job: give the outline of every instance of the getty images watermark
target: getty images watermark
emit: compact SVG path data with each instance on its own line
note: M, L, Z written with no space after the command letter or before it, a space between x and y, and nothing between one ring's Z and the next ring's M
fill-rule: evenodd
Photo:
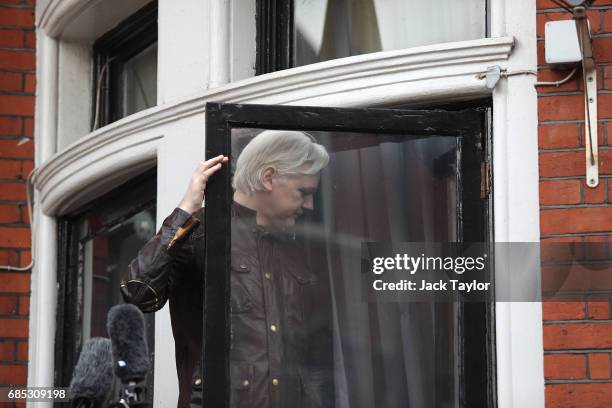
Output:
M465 256L427 256L423 253L415 257L403 252L403 254L397 254L393 257L373 257L372 262L372 272L376 275L380 275L387 271L404 271L412 276L420 272L428 272L439 271L452 272L458 275L474 271L484 272L487 262L488 254L484 253L480 256L475 257ZM474 290L481 291L489 291L492 282L481 282L475 279L465 282L459 279L439 279L433 282L425 278L416 280L410 279L402 279L398 282L385 282L382 278L373 280L373 289L377 291L392 290L425 291L445 291L449 290L470 292Z
M498 301L506 302L511 301L527 302L536 301L583 301L585 296L592 294L612 294L612 250L611 243L464 243L382 242L364 242L361 248L361 278L363 294L367 301L413 302Z

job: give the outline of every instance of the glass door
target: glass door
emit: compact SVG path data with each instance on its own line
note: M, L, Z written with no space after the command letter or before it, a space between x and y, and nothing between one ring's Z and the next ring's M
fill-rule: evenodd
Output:
M208 182L206 200L206 216L204 392L204 405L234 407L440 407L491 406L493 399L492 305L485 303L419 302L413 303L366 298L361 277L362 243L374 241L395 242L482 242L488 239L488 200L482 193L483 162L486 158L486 109L479 108L457 111L422 111L209 104L206 111L207 158L222 154L230 156L230 166Z

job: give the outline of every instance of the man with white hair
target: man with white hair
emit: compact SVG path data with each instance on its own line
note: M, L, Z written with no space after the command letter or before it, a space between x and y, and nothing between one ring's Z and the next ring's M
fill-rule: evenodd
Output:
M331 342L316 336L310 330L310 310L305 310L310 290L318 284L318 278L309 268L302 244L295 237L294 226L304 209L312 210L314 206L313 195L318 187L321 170L328 164L329 157L326 149L305 132L268 130L260 133L247 144L237 159L233 182L234 191L231 228L231 347L230 351L231 407L309 407L326 406L333 401L326 379L330 377L326 363L330 362ZM202 247L204 230L199 224L204 214L201 206L207 180L229 160L223 155L199 164L180 204L164 222L158 234L148 242L130 266L129 275L120 285L125 301L138 305L145 313L159 310L169 298L180 390L178 407L193 407L201 403L202 375L200 367L202 340L202 329L196 322L202 322L203 286L202 257L195 256Z

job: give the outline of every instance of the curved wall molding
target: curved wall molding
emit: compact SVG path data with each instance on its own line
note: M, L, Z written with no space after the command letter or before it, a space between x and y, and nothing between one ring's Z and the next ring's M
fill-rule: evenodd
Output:
M127 17L152 0L47 0L46 4L42 4L37 15L37 27L45 32L48 36L65 40L86 43L91 42L115 26L117 22Z
M78 198L86 195L82 188L96 180L116 181L114 176L134 170L137 163L149 163L154 160L157 142L162 137L164 124L204 112L206 102L290 104L348 107L353 106L378 106L395 103L421 104L437 100L453 100L487 96L492 93L476 75L491 65L505 66L514 44L512 36L436 45L398 51L382 52L335 60L268 74L233 83L137 113L87 135L52 157L38 168L34 181L39 193L44 214L58 215L70 210L78 203Z
M38 28L44 30L49 36L54 37L58 36L67 24L84 10L100 0L49 0L38 18L37 24Z

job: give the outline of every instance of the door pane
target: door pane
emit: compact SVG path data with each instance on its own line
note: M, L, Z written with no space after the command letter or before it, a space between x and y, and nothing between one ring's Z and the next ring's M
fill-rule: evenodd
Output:
M458 171L460 167L459 138L451 136L418 137L411 135L310 131L306 132L329 154L329 163L318 175L282 176L286 133L306 135L302 132L234 127L231 132L232 172L236 174L236 168L254 170L248 165L262 155L279 154L277 164L278 175L271 178L272 185L286 194L270 199L269 206L250 211L253 201L237 194L233 207L231 222L231 284L230 399L232 407L262 406L333 407L390 407L407 406L458 407L459 367L458 305L450 303L393 303L364 300L360 276L361 242L369 241L458 241ZM251 174L244 170L234 181L234 187L240 191ZM277 142L266 147L264 139L273 136ZM294 203L292 194L297 191L301 196Z
M486 37L486 0L432 0L428 1L414 0L294 0L294 51L295 65L299 66L332 59L373 52L393 50L437 43L475 39Z

